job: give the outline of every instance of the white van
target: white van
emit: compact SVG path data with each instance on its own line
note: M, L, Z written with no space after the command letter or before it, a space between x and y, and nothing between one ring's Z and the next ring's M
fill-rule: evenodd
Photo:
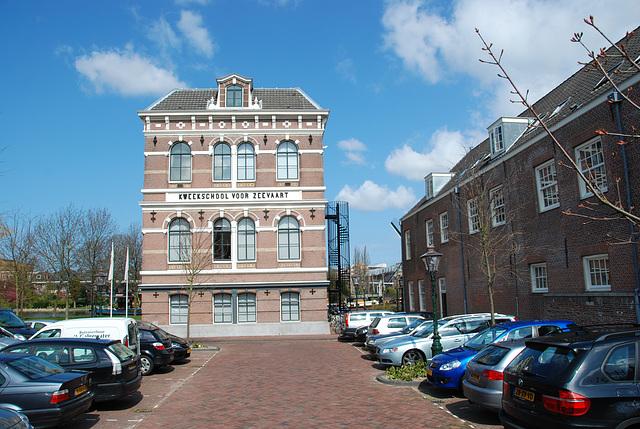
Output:
M63 337L111 339L119 340L126 346L139 355L140 351L139 338L137 325L135 319L131 318L103 317L96 318L82 318L59 321L45 326L28 339L33 339Z

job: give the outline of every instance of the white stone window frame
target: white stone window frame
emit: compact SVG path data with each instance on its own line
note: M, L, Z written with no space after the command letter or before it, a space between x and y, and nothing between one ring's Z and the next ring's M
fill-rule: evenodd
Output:
M491 203L491 212L492 226L495 227L506 224L506 211L504 194L504 190L502 186L498 186L492 189L491 189L489 194Z
M430 219L425 222L425 234L426 244L428 248L430 247L434 247L434 223L433 219Z
M585 285L585 291L611 291L609 260L608 254L599 254L595 255L583 256L583 265ZM597 283L593 281L598 279Z
M440 228L440 241L441 243L445 243L449 241L449 233L448 226L449 228L448 217L448 212L444 211L446 212L440 214L439 216Z
M560 206L559 199L559 192L555 160L552 159L536 167L535 171L536 187L537 191L539 212L551 210ZM554 179L550 179L551 176Z
M576 162L584 175L588 179L593 179L593 185L603 193L607 191L607 174L604 156L603 144L600 137L596 137L576 147L574 150ZM593 193L588 189L586 184L578 174L578 181L580 194L580 198L583 199L593 196ZM585 151L588 147L591 153L588 157L590 162L585 161Z
M472 198L467 201L467 215L468 221L469 233L472 234L479 232L480 226L480 214L478 209L477 204L476 198Z
M405 256L406 260L410 260L412 256L411 253L411 237L410 230L406 230L404 233L405 254Z
M548 292L548 276L547 263L540 263L530 264L530 269L531 289L532 293L544 293Z
M426 300L425 281L423 280L418 280L419 298L419 303L420 311L426 311Z
M491 150L492 154L496 154L500 153L504 151L504 139L502 125L498 125L491 130L490 135Z
M414 298L413 281L408 281L407 285L408 289L408 296L409 300L408 305L408 310L410 311L414 311Z

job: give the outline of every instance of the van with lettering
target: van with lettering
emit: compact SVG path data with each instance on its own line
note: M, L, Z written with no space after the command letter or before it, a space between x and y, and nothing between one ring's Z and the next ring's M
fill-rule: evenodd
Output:
M95 318L86 318L72 319L55 322L44 327L34 334L30 339L53 338L59 337L64 338L86 338L109 339L119 340L123 344L139 355L140 353L139 334L136 322L134 318L110 317L99 317Z

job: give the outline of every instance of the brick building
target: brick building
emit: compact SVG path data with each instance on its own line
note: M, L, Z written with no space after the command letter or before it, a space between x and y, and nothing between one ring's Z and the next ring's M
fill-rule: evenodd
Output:
M186 332L188 302L191 298L190 335L196 337L239 335L284 335L329 333L326 317L328 283L324 216L323 135L329 112L318 105L300 89L254 89L252 79L233 74L217 80L217 89L175 89L138 114L144 125L145 147L145 169L142 207L143 215L143 258L141 275L142 309L144 319L165 327L178 334Z
M637 228L625 219L617 219L612 210L598 203L576 171L568 167L568 159L534 119L529 110L516 117L501 117L488 127L488 138L473 149L449 172L431 173L425 178L425 195L402 219L405 302L409 310L432 309L431 283L420 257L430 247L443 254L437 277L436 294L440 315L490 311L487 277L478 248L482 235L482 214L487 213L487 233L508 240L492 256L496 275L493 295L496 311L515 315L520 318L570 318L579 323L596 323L618 321L636 322L638 318L638 261L636 245L631 238ZM534 104L534 108L549 126L568 155L575 160L587 178L611 200L627 208L640 201L640 151L636 140L620 146L620 138L597 131L630 133L640 125L640 111L620 96L602 74L587 65ZM612 56L607 64L609 72L621 91L637 102L640 98L640 74L629 62ZM624 44L634 60L640 52L640 32L636 31Z

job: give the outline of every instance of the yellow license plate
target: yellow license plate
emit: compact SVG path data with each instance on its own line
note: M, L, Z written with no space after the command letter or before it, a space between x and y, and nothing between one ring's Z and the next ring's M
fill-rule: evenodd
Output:
M187 351L187 353L191 353L191 349L190 347Z
M82 386L76 388L75 390L75 394L76 396L80 395L88 390L86 385L82 385Z
M132 364L130 365L129 365L128 369L131 371L135 369L136 368L136 364Z
M431 369L427 368L427 374L428 376L432 376L433 372Z
M475 373L471 372L469 375L471 380L476 381L474 382L479 382L481 377L480 374Z
M534 397L535 397L534 393L520 388L516 387L514 391L514 396L525 400L530 402L534 402Z

